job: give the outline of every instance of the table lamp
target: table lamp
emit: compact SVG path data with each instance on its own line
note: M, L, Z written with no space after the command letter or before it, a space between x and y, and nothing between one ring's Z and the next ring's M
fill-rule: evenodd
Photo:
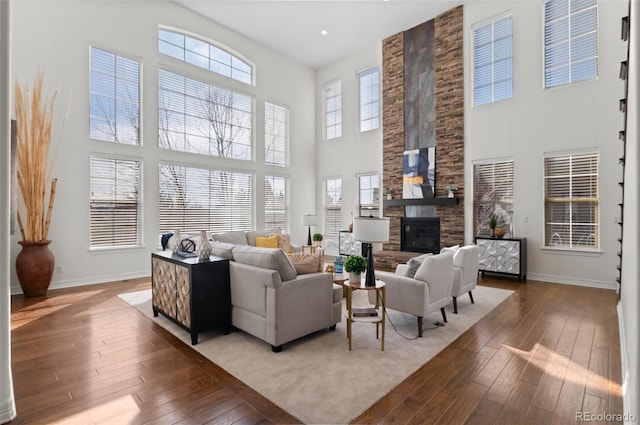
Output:
M307 215L303 215L302 218L302 225L304 226L308 226L308 238L307 245L312 245L311 230L310 231L311 226L316 226L317 224L317 217L318 216L309 214Z
M363 243L367 243L367 267L365 281L365 286L376 286L372 244L375 243L387 242L389 239L389 218L363 217L354 218L353 229L354 239Z

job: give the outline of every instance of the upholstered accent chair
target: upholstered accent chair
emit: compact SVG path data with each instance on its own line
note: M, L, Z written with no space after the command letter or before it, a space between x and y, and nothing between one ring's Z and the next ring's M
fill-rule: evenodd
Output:
M422 338L422 318L434 311L440 309L444 322L448 322L444 307L451 303L451 293L453 281L453 252L447 252L426 257L415 273L413 278L405 276L409 265L405 264L398 265L395 272L376 271L376 278L386 283L386 308L400 311L417 316L418 322L418 336Z
M480 248L476 245L466 245L456 250L453 259L453 276L452 293L454 313L458 314L457 298L468 292L472 304L475 302L471 291L476 288L479 265Z

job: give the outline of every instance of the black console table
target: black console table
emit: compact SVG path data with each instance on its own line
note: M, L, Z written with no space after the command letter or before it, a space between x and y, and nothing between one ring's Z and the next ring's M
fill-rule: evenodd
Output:
M229 272L229 260L221 257L211 256L209 260L202 261L197 258L182 258L167 251L152 253L152 301L154 318L159 312L190 333L192 346L197 344L198 333L209 330L217 326L223 326L225 335L229 333L231 322L230 281Z

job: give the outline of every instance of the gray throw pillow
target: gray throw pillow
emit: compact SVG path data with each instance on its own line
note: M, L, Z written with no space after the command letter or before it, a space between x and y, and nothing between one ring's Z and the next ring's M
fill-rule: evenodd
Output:
M411 258L407 263L407 269L405 273L405 277L414 278L415 274L426 258L433 255L432 253L428 253L417 257Z
M229 260L233 260L233 255L232 251L235 245L223 242L212 241L210 242L211 248L211 254L217 256L229 259Z

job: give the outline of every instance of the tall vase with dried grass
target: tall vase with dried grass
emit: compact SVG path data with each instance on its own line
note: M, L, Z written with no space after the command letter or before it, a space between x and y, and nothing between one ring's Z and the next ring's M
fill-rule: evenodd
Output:
M48 246L51 242L48 237L56 191L57 179L50 176L52 162L49 158L53 121L53 111L58 91L55 92L50 101L42 98L43 72L39 71L33 87L23 89L17 81L14 86L15 116L17 123L17 178L21 199L18 210L18 223L22 239L19 243L23 248L16 258L16 270L24 295L30 297L45 295L51 282L55 264L55 259Z

